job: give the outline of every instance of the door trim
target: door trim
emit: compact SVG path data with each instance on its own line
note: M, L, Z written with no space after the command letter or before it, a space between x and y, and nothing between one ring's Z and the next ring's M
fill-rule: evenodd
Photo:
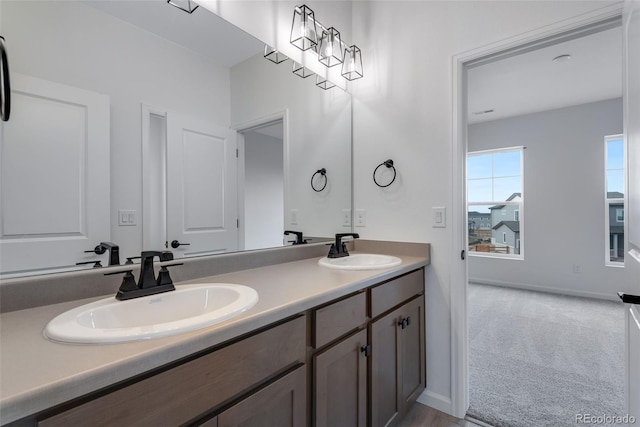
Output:
M466 68L470 64L505 55L514 55L530 49L534 49L568 36L573 33L585 35L584 30L588 31L622 18L623 3L615 3L572 18L456 55L452 56L452 126L451 163L452 225L451 260L459 260L460 250L467 248L466 177L466 155L467 149L466 118ZM468 275L467 262L451 262L450 272L451 280L450 292L451 314L451 415L464 419L469 403L468 364L467 291Z

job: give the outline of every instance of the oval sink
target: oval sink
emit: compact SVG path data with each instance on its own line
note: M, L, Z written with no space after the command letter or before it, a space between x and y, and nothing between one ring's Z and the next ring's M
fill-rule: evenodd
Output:
M123 301L119 301L112 297L101 300L78 307L61 314L50 321L44 331L45 336L53 340L72 343L108 343L143 340L167 336L210 326L233 317L251 308L258 300L258 293L253 289L243 285L216 283L178 286L174 291Z
M401 264L402 260L399 258L394 256L378 254L352 254L348 256L339 258L321 258L318 263L325 267L344 270L369 270L393 267Z

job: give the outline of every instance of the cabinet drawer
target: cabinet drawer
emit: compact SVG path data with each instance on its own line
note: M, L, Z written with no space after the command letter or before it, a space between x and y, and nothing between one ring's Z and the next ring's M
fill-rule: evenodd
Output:
M420 269L375 287L371 288L371 317L374 318L401 303L423 292L424 288L424 270Z
M306 317L302 316L160 373L39 422L38 426L112 426L117 425L140 426L181 425L233 397L294 365L305 361Z
M314 334L313 343L315 348L319 348L334 340L359 327L366 322L366 293L362 292L352 296L318 309L314 311Z

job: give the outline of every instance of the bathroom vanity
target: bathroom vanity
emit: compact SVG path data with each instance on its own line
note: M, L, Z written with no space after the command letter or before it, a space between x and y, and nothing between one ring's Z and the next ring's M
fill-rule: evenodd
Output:
M215 282L243 284L254 288L260 296L259 302L241 315L214 326L165 338L117 344L95 345L64 344L50 341L41 335L49 319L71 308L93 300L73 301L9 312L2 315L2 425L40 425L44 426L103 425L307 426L381 426L398 421L425 387L425 266L429 264L429 245L384 243L378 247L372 242L355 242L355 250L395 254L403 260L397 267L365 271L338 271L318 265L319 256L191 279L178 284ZM320 245L317 251L326 251L326 246Z

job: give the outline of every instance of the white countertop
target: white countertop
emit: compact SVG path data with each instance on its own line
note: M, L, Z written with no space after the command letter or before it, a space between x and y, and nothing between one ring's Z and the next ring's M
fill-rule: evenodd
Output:
M50 319L70 309L106 297L91 298L0 314L0 424L4 425L48 408L166 364L332 300L426 265L429 261L422 257L399 255L403 262L399 266L382 270L356 271L331 270L317 264L319 257L187 281L179 284L207 283L212 282L244 284L253 288L259 293L259 302L249 310L230 320L207 328L168 337L144 341L116 344L94 345L63 344L50 341L43 336L43 330Z

